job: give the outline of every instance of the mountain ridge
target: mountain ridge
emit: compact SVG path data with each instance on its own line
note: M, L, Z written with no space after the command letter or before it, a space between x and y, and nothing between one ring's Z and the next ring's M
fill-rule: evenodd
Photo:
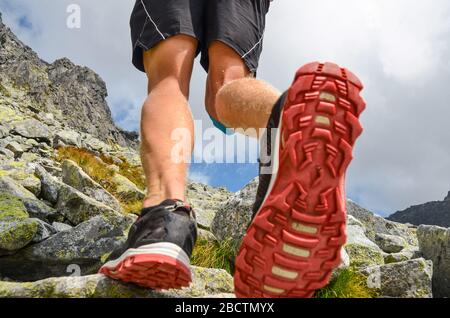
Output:
M390 215L387 219L393 221L403 223L408 223L416 225L434 225L444 227L450 227L450 190L446 197L441 201L433 201L417 205L414 205L404 210L398 211Z
M0 92L8 92L19 100L20 104L32 104L31 110L35 112L41 111L53 114L59 121L80 132L88 133L105 142L113 142L123 146L137 147L138 143L138 133L126 131L116 126L112 118L110 109L106 101L107 91L106 85L99 75L87 67L76 65L66 58L61 58L49 63L41 59L30 47L25 44L4 24L0 12Z

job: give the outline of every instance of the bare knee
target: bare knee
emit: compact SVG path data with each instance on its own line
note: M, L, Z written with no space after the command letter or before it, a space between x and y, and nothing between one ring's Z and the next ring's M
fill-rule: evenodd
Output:
M216 100L217 94L224 85L233 81L247 77L251 77L251 73L240 56L230 47L223 43L218 41L215 41L210 44L208 51L209 57L209 66L205 100L206 109L211 116L217 119Z

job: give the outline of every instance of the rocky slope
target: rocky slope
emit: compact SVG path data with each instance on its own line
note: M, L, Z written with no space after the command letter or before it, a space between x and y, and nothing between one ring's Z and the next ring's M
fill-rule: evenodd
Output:
M0 91L3 95L2 102L0 106L0 122L10 114L20 112L31 117L42 117L40 121L52 127L59 122L58 129L71 128L80 133L87 133L107 143L111 142L124 146L136 146L138 134L124 131L114 125L109 108L105 99L107 95L106 85L98 75L88 68L76 65L64 58L50 64L40 59L34 51L25 45L3 24L0 12ZM46 136L39 136L45 140Z
M416 225L435 225L445 227L450 227L450 190L445 199L441 201L430 202L423 204L410 207L402 211L397 212L388 217L388 219L394 221L404 223L410 223Z

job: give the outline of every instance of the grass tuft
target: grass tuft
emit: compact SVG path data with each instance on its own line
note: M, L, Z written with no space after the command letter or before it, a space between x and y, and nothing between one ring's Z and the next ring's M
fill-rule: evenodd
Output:
M366 284L367 277L351 268L347 268L342 270L339 275L332 280L329 285L317 291L315 295L316 298L375 298L378 294L373 290L369 289Z
M200 238L197 242L192 254L191 260L191 264L196 266L210 268L214 268L223 269L232 274L233 264L232 266L233 254L230 241L221 242L204 240Z
M144 190L146 186L145 175L142 166L134 166L129 163L124 157L118 157L122 162L118 164L113 161L111 157L103 154L100 157L104 162L111 165L113 164L119 166L119 173L127 178L136 185L139 189Z

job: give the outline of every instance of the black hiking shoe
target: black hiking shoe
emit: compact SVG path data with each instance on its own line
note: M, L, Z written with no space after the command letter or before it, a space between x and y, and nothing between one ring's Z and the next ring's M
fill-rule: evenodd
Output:
M141 286L154 289L168 289L185 287L189 285L191 281L190 257L197 238L197 230L195 214L191 207L181 201L173 200L166 200L157 206L142 209L141 215L132 226L128 235L128 239L123 248L115 251L109 256L108 260L101 268L99 272L118 280L134 283Z

